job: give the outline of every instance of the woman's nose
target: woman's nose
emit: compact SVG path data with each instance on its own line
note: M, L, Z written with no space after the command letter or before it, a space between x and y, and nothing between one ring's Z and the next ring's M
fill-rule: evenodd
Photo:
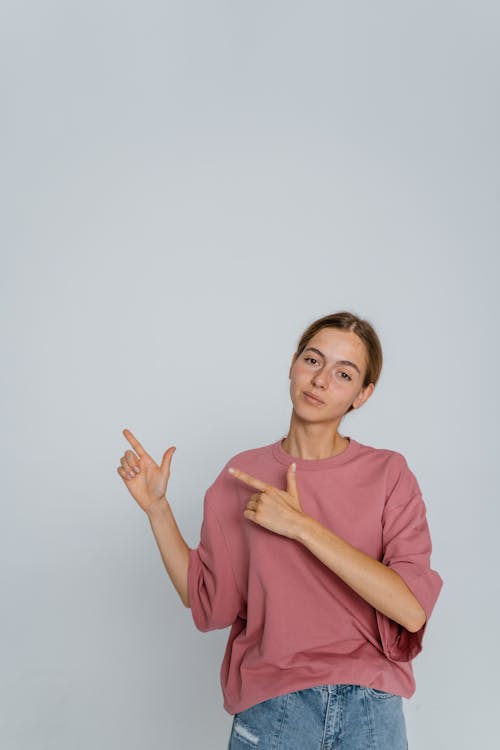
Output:
M324 372L319 372L315 374L312 383L320 387L326 387L328 382L328 375Z

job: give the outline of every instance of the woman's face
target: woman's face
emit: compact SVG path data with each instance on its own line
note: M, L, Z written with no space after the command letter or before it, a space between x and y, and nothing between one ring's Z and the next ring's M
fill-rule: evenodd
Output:
M362 384L367 365L365 346L361 339L353 332L332 328L324 328L312 337L299 357L294 354L289 374L290 380L290 393L295 411L306 419L318 420L333 419L343 416L352 404L358 409L374 391L374 385L370 384L363 391ZM306 396L305 391L317 397L322 403L312 400Z

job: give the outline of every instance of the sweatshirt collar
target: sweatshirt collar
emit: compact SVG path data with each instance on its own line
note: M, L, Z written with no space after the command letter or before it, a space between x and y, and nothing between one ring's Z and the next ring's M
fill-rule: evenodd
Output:
M330 457L319 459L306 459L294 456L285 451L282 444L286 436L281 438L271 445L274 458L284 465L288 467L288 465L295 461L297 467L297 471L308 470L327 470L345 464L356 453L359 443L350 436L345 435L349 440L349 444L342 452Z

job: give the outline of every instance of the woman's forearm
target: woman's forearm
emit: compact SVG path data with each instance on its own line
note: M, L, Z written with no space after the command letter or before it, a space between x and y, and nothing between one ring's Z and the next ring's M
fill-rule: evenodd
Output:
M421 628L426 618L423 608L397 572L351 545L313 518L305 514L296 534L297 540L307 547L311 552L372 606L410 631L415 632Z
M181 534L170 506L165 497L161 501L157 501L148 509L147 514L167 572L184 605L189 608L188 575L189 547Z

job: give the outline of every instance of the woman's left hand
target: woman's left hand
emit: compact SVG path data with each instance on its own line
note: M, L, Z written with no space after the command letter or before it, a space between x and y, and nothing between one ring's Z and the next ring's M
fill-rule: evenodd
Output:
M287 490L281 490L231 466L228 470L233 476L260 491L251 495L243 515L250 520L274 532L297 540L297 532L305 515L302 509L296 483L296 474L290 464L287 470Z

